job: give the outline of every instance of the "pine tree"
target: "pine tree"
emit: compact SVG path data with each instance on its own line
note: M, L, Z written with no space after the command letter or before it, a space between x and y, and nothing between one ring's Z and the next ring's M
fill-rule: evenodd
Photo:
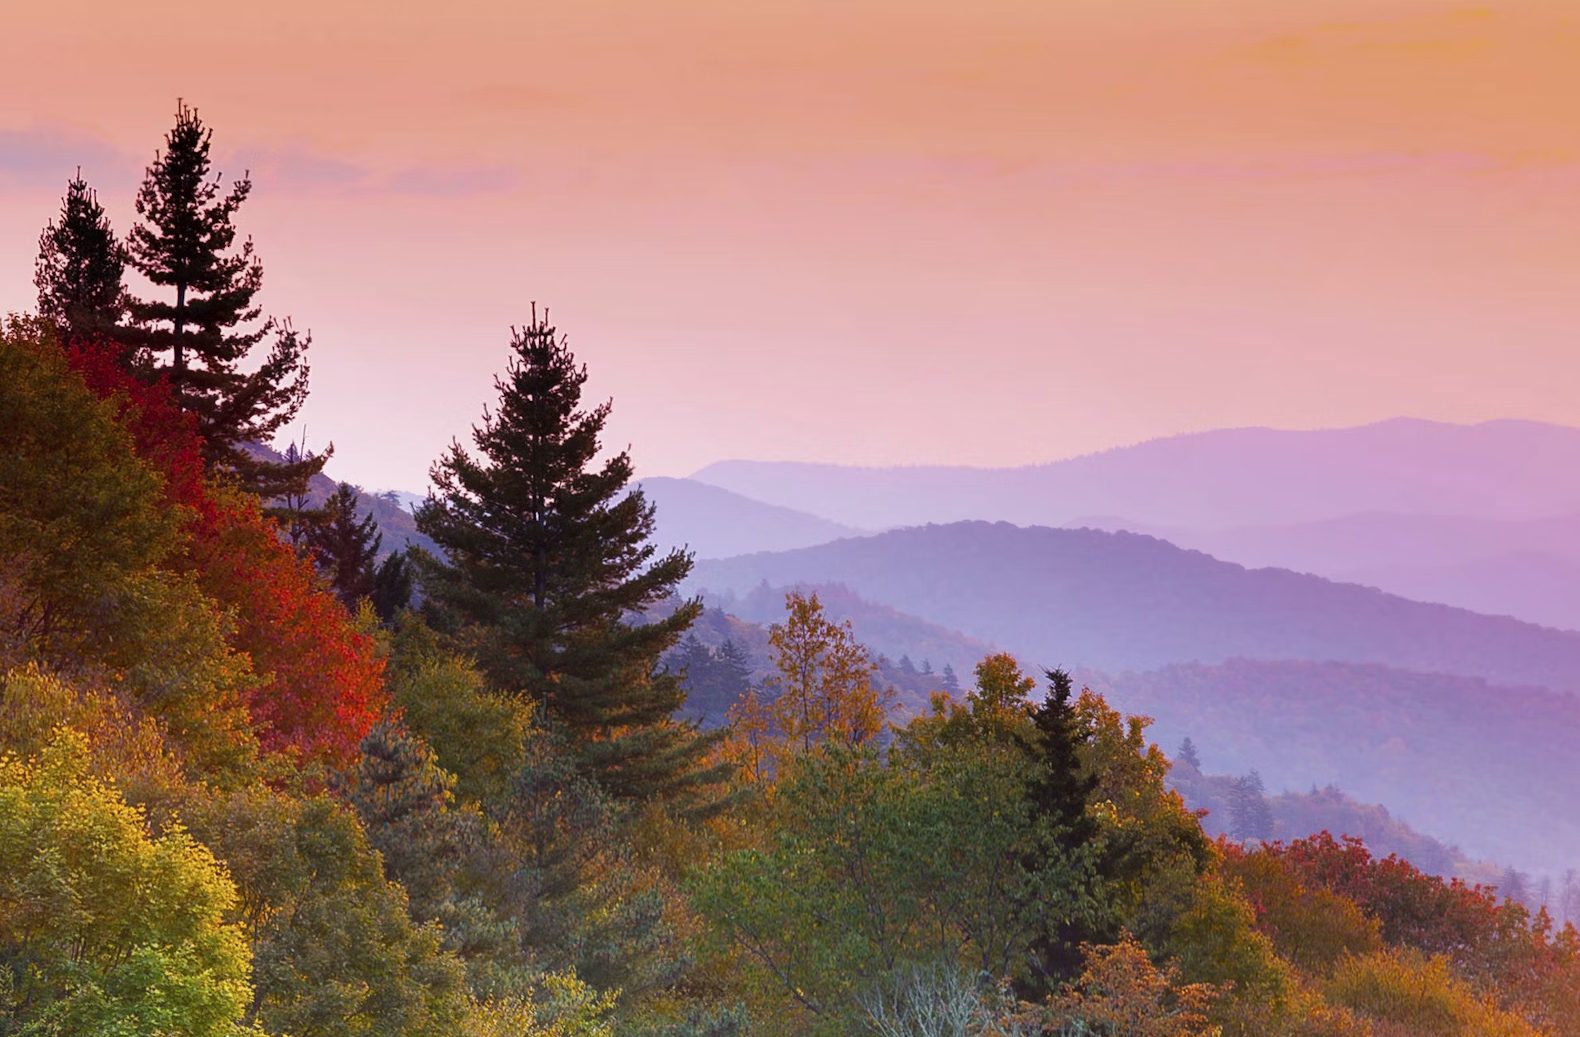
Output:
M740 699L751 688L754 669L749 655L745 649L732 639L726 639L720 646L716 654L716 664L719 684L727 703L732 704Z
M348 609L354 610L361 599L371 597L374 591L377 556L383 540L372 514L358 517L359 492L350 484L340 483L335 493L326 501L323 523L309 533L308 543L318 569L328 580L332 589Z
M1196 746L1191 738L1187 736L1181 744L1177 752L1178 762L1188 766L1192 769L1199 771L1201 767L1201 763Z
M686 696L675 674L659 670L659 659L699 616L700 601L685 601L663 618L645 622L637 617L671 596L692 565L690 555L677 549L659 557L651 542L655 509L631 483L632 463L626 451L595 465L610 403L583 410L580 399L587 374L553 326L534 309L532 324L513 333L509 371L496 381L500 403L473 432L478 457L457 444L431 469L436 492L417 513L418 526L443 549L445 560L419 554L420 576L435 621L472 653L497 690L533 697L569 733L581 764L615 798L691 797L724 778L724 768L703 768L701 760L716 739L674 719Z
M958 678L952 665L946 663L941 672L940 683L943 690L952 694L958 693L960 689Z
M1096 824L1087 813L1087 805L1097 785L1096 776L1084 774L1080 759L1080 749L1084 736L1073 700L1073 680L1066 671L1055 669L1046 672L1050 685L1049 696L1033 710L1032 717L1038 736L1036 747L1040 770L1029 791L1039 816L1050 820L1074 842L1087 842L1096 836Z
M363 822L371 845L382 853L386 875L400 882L407 892L412 917L420 923L436 919L456 896L456 878L470 843L480 836L475 816L454 809L454 776L441 769L430 746L387 719L377 724L361 742L361 757L346 781L346 798Z
M322 467L328 453L287 463L272 462L248 450L248 444L265 442L297 413L307 394L309 336L295 332L288 323L264 318L255 298L262 285L263 270L249 237L236 247L235 213L251 193L251 180L245 175L222 194L220 176L211 174L211 133L193 109L181 104L164 150L148 169L135 206L141 221L129 236L131 263L156 287L174 291L174 300L129 300L136 341L152 359L156 371L168 376L183 406L195 414L204 442L205 459L214 467L232 474L244 487L269 499L301 486ZM272 340L261 362L248 372L240 366L266 340Z
M1274 819L1271 809L1266 800L1263 780L1257 771L1253 770L1247 775L1235 781L1230 796L1230 834L1237 839L1270 840L1274 833Z
M396 552L385 557L374 572L372 582L371 603L380 620L387 624L393 623L402 610L408 607L412 598L414 579L412 568L404 552Z
M1079 753L1086 737L1073 700L1074 684L1068 673L1056 668L1045 673L1050 683L1050 695L1031 712L1036 735L1030 748L1039 767L1026 792L1035 815L1046 823L1052 841L1025 862L1033 874L1048 867L1053 859L1066 858L1093 846L1099 827L1086 809L1097 787L1097 777L1084 771ZM1033 979L1028 987L1043 996L1075 973L1081 960L1081 946L1107 935L1091 920L1049 918L1046 929L1031 941Z
M294 547L300 550L306 550L315 531L321 528L326 518L325 507L312 505L305 480L301 485L288 487L282 495L273 510L276 517L283 523L286 535ZM295 466L305 459L314 459L315 455L305 449L305 444L290 443L283 454L286 465Z
M82 177L79 169L64 195L58 223L52 220L41 233L35 273L39 314L53 322L64 345L70 346L119 342L128 308L123 281L128 254L125 245L117 239L93 190Z

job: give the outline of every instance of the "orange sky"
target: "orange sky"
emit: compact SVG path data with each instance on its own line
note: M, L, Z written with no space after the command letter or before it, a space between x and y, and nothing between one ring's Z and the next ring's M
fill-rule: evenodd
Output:
M996 464L1046 459L1182 430L1237 424L1331 426L1402 414L1465 420L1518 415L1580 425L1580 7L1550 0L1479 7L1414 0L976 0L774 0L383 3L287 0L261 4L17 0L0 35L0 308L29 307L35 237L78 161L124 228L136 179L183 95L212 121L224 169L252 168L256 193L241 217L266 261L266 306L314 330L314 397L304 417L312 443L336 442L336 473L374 487L421 487L428 462L479 414L508 337L533 298L551 305L602 394L616 397L612 434L648 473L683 473L722 456Z

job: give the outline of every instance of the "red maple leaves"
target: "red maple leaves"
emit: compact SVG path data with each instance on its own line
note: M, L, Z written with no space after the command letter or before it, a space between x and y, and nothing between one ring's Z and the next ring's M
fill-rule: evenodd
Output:
M200 441L192 415L182 410L164 379L147 383L128 374L110 349L88 347L70 350L70 362L97 395L115 402L141 456L164 474L171 505L189 511L187 555L179 562L190 566L204 592L233 617L232 646L248 655L260 680L247 705L264 749L335 763L348 762L383 708L382 666L370 637L356 629L351 616L333 595L321 589L309 564L284 542L256 499L206 481Z

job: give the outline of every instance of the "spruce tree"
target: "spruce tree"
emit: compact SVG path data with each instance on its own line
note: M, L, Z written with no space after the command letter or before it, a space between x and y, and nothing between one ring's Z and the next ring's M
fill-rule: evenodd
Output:
M123 281L127 258L127 248L116 237L95 192L88 185L79 171L68 183L58 222L52 220L41 233L35 272L39 315L53 322L62 342L68 346L120 343L128 305Z
M941 673L940 682L943 690L950 693L956 693L960 691L959 681L955 671L951 665L946 663Z
M1038 766L1026 792L1035 816L1045 822L1052 841L1027 859L1028 871L1036 874L1055 860L1077 857L1093 848L1099 830L1087 807L1097 787L1097 778L1083 767L1079 753L1086 736L1072 699L1074 687L1069 673L1056 668L1045 673L1051 685L1048 697L1031 712L1035 734L1029 749ZM1109 935L1095 918L1048 918L1045 929L1030 942L1032 977L1027 986L1041 997L1075 974L1081 961L1081 945Z
M262 285L263 269L249 237L237 245L234 216L252 189L245 174L222 193L220 175L211 173L211 134L194 109L181 104L163 150L148 169L135 203L141 221L128 236L132 263L155 287L170 291L174 298L129 300L129 311L137 328L136 341L152 359L156 372L167 375L182 404L195 415L204 441L205 459L214 467L232 474L244 487L270 500L302 485L321 469L328 453L284 463L271 461L248 449L249 444L266 442L297 413L307 394L308 369L305 356L311 338L272 318L263 319L256 297ZM267 341L266 352L251 371L241 367Z
M1200 771L1201 763L1197 749L1192 739L1187 736L1181 744L1177 752L1177 762L1187 766L1194 770Z
M315 563L341 601L350 609L355 609L360 600L373 595L378 553L382 543L382 536L372 515L358 516L359 493L352 485L342 482L324 505L324 522L309 532L308 541Z
M420 554L420 575L434 621L472 653L496 689L532 697L568 732L581 765L611 795L626 800L693 795L723 779L723 768L705 768L701 760L714 739L673 718L686 697L675 673L659 670L659 657L678 640L701 612L700 601L685 601L663 618L644 622L642 614L671 596L692 565L690 555L677 549L659 557L652 543L654 508L631 482L633 464L625 451L596 464L610 403L583 410L581 396L587 374L553 326L534 309L532 324L513 333L508 371L495 381L500 401L473 433L477 457L457 443L431 470L435 491L417 514L418 527L444 551L444 560Z

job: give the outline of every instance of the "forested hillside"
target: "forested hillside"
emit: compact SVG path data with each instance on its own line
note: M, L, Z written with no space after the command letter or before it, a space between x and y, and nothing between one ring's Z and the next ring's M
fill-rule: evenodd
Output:
M1217 662L1232 658L1354 661L1580 691L1580 635L1403 598L1284 570L1250 570L1146 536L1098 531L1015 527L1004 523L966 522L906 529L791 551L698 562L688 586L720 593L745 593L758 584L840 583L864 597L1043 662L1059 662L1106 671L1150 668L1186 661Z
M1554 875L1561 874L1580 854L1580 821L1572 807L1580 793L1580 770L1570 749L1580 738L1580 698L1536 688L1504 686L1477 679L1407 672L1371 665L1235 660L1218 666L1176 665L1153 671L1092 677L1092 685L1122 709L1155 717L1159 738L1171 746L1191 737L1209 771L1241 774L1258 769L1276 790L1338 785L1363 800L1383 803L1424 831L1460 844L1467 852ZM1538 829L1527 823L1533 815L1546 819Z

